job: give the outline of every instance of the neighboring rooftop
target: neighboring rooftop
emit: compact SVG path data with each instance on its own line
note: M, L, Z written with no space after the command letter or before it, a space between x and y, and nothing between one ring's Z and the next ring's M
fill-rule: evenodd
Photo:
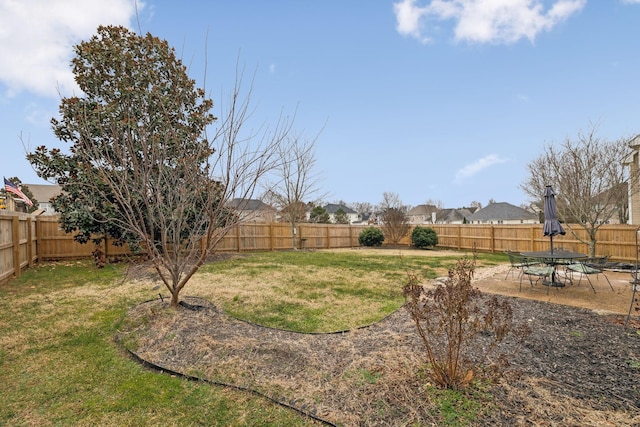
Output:
M328 204L324 206L324 208L328 214L334 214L340 209L341 209L347 214L358 214L354 210L350 208L343 205L337 204Z
M57 185L49 184L20 184L23 186L28 187L29 191L33 194L34 198L33 202L44 203L49 203L50 199L58 195L62 192L61 186Z
M496 203L492 203L485 207L477 211L468 217L467 220L484 222L489 221L512 221L516 220L537 221L539 217L535 214L517 206L504 202L498 202Z

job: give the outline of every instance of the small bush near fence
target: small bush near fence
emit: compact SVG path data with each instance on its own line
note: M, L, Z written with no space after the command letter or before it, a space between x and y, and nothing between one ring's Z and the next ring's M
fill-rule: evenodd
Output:
M426 227L416 226L413 230L411 234L411 241L413 246L420 248L435 247L438 243L438 237L434 229L430 227Z
M382 231L378 228L374 227L368 227L360 233L359 237L359 241L360 245L365 246L381 246L384 241L384 235Z

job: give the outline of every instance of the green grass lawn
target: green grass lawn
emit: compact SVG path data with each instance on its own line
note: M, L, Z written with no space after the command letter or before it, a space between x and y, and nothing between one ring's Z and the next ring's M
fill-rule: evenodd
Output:
M158 295L157 283L135 279L122 263L97 270L89 260L38 264L0 288L0 426L61 426L74 425L129 426L160 425L184 426L197 425L250 426L310 425L310 421L288 410L249 394L192 382L147 370L129 358L113 340L127 309ZM204 266L184 291L184 295L195 295L210 299L232 315L266 325L300 331L325 331L345 329L377 321L403 304L400 292L407 271L418 271L425 277L438 277L456 262L457 257L363 256L356 253L306 252L300 251L249 254ZM480 255L480 265L490 265L507 260L501 255Z

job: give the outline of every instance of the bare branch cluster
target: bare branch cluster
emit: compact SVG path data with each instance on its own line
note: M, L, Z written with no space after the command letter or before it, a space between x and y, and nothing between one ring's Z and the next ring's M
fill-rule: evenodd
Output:
M401 239L408 234L411 227L407 213L409 208L403 204L398 194L390 192L383 192L383 201L379 204L380 218L382 223L381 227L386 239L393 244L398 244Z
M542 206L545 185L551 185L555 191L558 213L561 221L568 225L577 224L588 232L590 240L583 242L590 246L591 252L595 252L596 232L600 226L609 222L613 218L617 218L622 223L626 223L628 216L628 186L629 180L623 162L629 151L626 140L608 141L597 137L597 129L594 125L588 132L579 132L576 140L567 138L558 146L550 144L546 146L544 152L528 165L529 176L521 186L522 190L529 196L536 205Z
M270 179L267 183L263 197L267 203L279 209L282 216L281 219L289 223L292 229L293 249L297 248L296 228L298 224L306 219L308 204L323 196L319 196L321 177L316 168L315 145L317 138L311 140L305 139L301 134L289 136L276 150L277 164L270 175Z
M415 323L425 350L431 379L438 385L445 388L458 389L465 388L476 378L482 374L490 378L502 374L508 365L508 357L513 354L529 333L527 326L514 325L512 321L512 309L507 300L501 302L495 297L483 300L481 292L471 284L475 268L475 260L463 258L449 272L449 276L444 284L438 284L435 289L429 290L420 285L417 275L412 273L408 274L409 279L403 290L407 302L406 307ZM505 339L510 333L517 337L508 353Z

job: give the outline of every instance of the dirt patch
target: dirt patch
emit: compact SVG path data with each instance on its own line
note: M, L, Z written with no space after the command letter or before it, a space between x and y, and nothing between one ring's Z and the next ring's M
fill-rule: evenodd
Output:
M190 297L187 302L202 308L171 310L160 300L138 306L131 310L119 339L126 343L135 343L135 352L144 359L170 370L255 391L336 424L351 426L370 425L442 425L436 402L429 402L422 366L425 360L414 326L406 310L400 309L379 323L353 331L329 334L302 334L262 327L228 317L209 302ZM630 301L629 276L622 273L608 274L615 291L597 281L595 295L586 282L560 289L548 289L544 286L523 281L521 292L518 277L503 280L508 266L477 270L476 284L483 292L500 294L511 302L516 322L527 322L534 332L513 359L509 376L491 388L485 396L486 411L470 425L571 426L640 426L640 335L635 317L629 329L622 326Z

